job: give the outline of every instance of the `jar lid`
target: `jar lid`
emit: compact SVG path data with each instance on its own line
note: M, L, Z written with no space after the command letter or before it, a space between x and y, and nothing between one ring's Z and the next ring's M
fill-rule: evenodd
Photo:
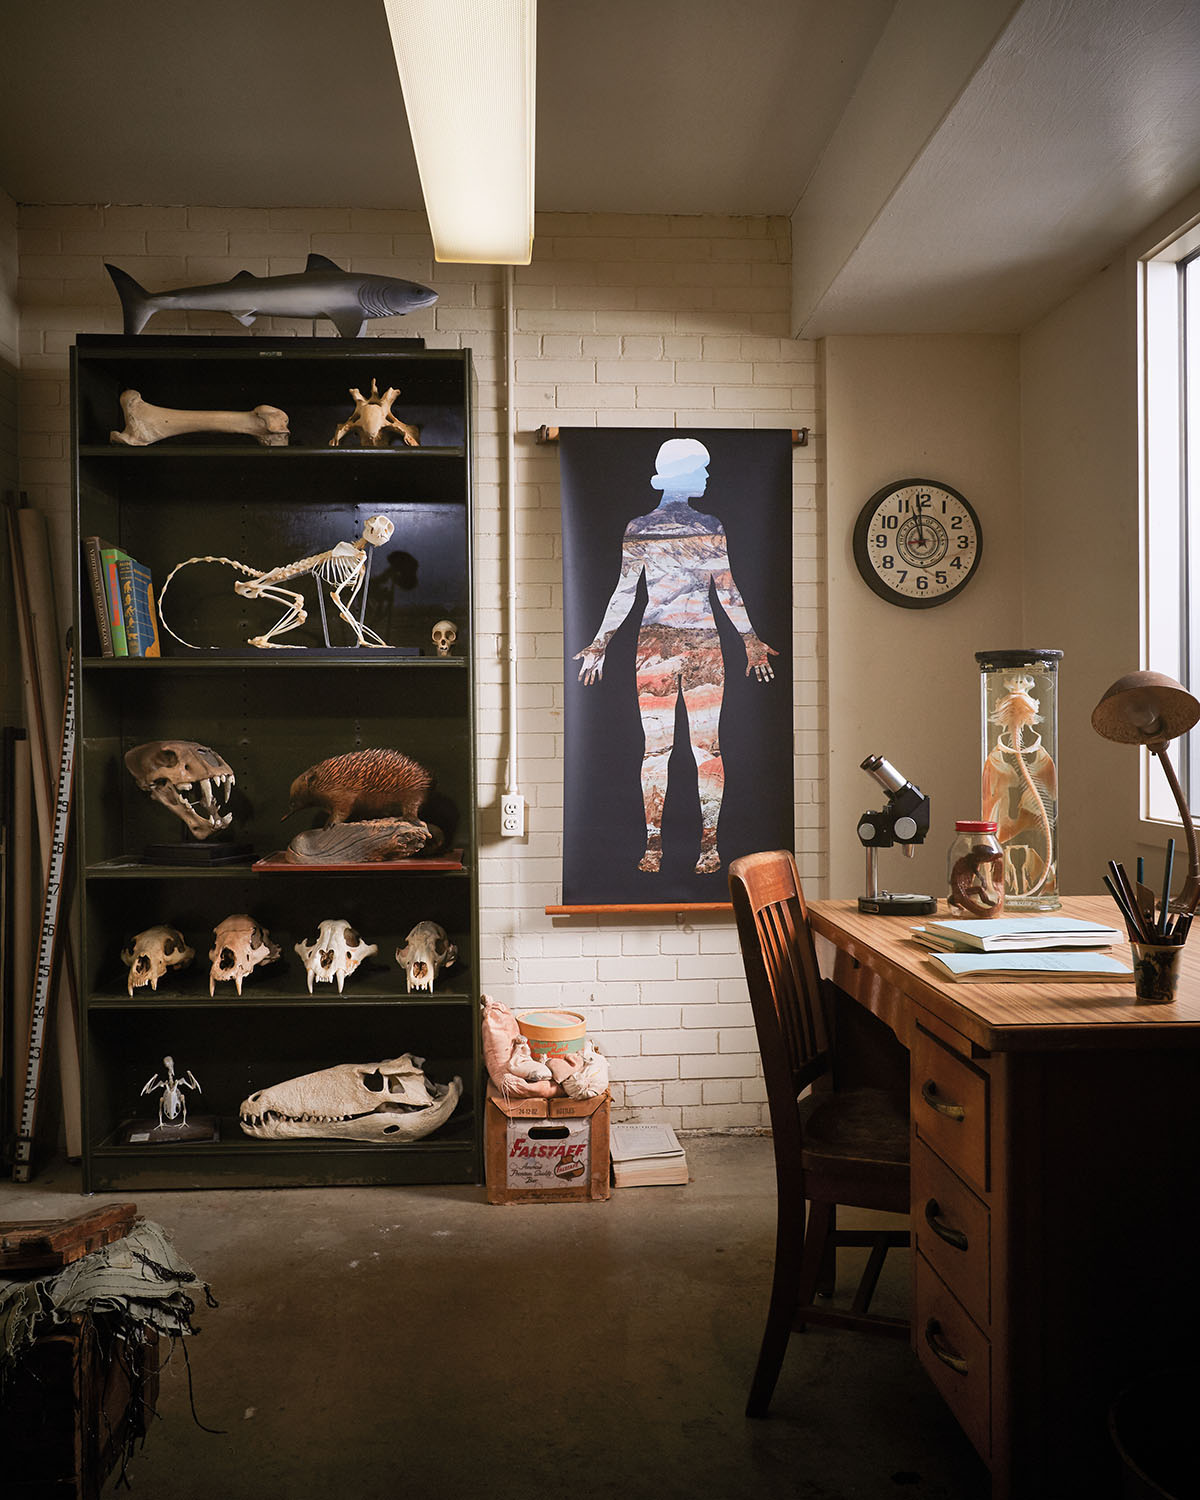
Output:
M955 825L956 831L966 832L996 833L998 824L994 821L956 821Z
M982 667L1013 668L1031 661L1056 662L1064 655L1061 649L1011 649L1005 650L977 651L974 658Z

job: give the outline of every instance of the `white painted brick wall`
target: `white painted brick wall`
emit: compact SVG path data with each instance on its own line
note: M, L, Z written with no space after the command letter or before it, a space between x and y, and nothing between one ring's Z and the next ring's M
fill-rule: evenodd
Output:
M721 914L548 917L543 909L560 901L563 721L561 557L557 452L533 440L540 425L822 428L822 395L814 345L788 338L789 233L786 219L546 214L538 218L533 264L515 271L518 705L521 788L529 804L525 839L499 837L498 795L505 778L507 685L504 660L505 536L502 485L505 426L502 275L492 268L435 265L423 215L379 210L188 207L54 206L18 210L21 485L49 518L61 577L70 577L67 353L76 332L120 332L120 307L102 264L110 259L151 289L225 279L244 267L262 275L296 272L312 250L354 267L409 277L439 289L437 306L402 319L372 321L368 335L420 335L430 347L471 347L478 374L476 580L481 830L481 965L484 990L516 1008L560 1004L582 1009L612 1064L616 1116L711 1129L765 1125L765 1096L733 924ZM823 603L818 592L825 535L818 500L823 477L819 439L794 456L795 825L800 873L818 889L826 868ZM151 331L237 333L237 325L222 315L159 314ZM262 319L259 334L327 333L328 324ZM10 218L0 202L0 254Z

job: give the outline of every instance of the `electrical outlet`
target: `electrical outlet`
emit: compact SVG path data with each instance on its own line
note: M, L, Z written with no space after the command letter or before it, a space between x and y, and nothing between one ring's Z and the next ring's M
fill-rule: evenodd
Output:
M519 837L525 834L525 799L520 794L504 793L501 800L501 834L507 836Z

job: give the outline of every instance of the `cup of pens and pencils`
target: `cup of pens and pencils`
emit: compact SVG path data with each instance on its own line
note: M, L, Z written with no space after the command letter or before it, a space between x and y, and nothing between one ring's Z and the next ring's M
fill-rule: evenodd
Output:
M1172 1003L1176 997L1184 945L1192 919L1190 911L1170 916L1170 894L1175 841L1170 838L1167 845L1161 898L1157 899L1154 890L1144 883L1144 860L1137 859L1137 882L1131 882L1122 864L1109 860L1110 876L1104 876L1104 883L1120 910L1129 934L1134 972L1135 997L1138 1003Z

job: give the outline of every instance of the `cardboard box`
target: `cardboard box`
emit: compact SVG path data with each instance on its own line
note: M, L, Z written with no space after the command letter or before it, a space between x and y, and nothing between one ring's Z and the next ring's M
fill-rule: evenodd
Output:
M487 1198L490 1203L567 1202L609 1199L609 1146L610 1093L580 1101L565 1098L504 1099L489 1080L485 1108L485 1165Z

